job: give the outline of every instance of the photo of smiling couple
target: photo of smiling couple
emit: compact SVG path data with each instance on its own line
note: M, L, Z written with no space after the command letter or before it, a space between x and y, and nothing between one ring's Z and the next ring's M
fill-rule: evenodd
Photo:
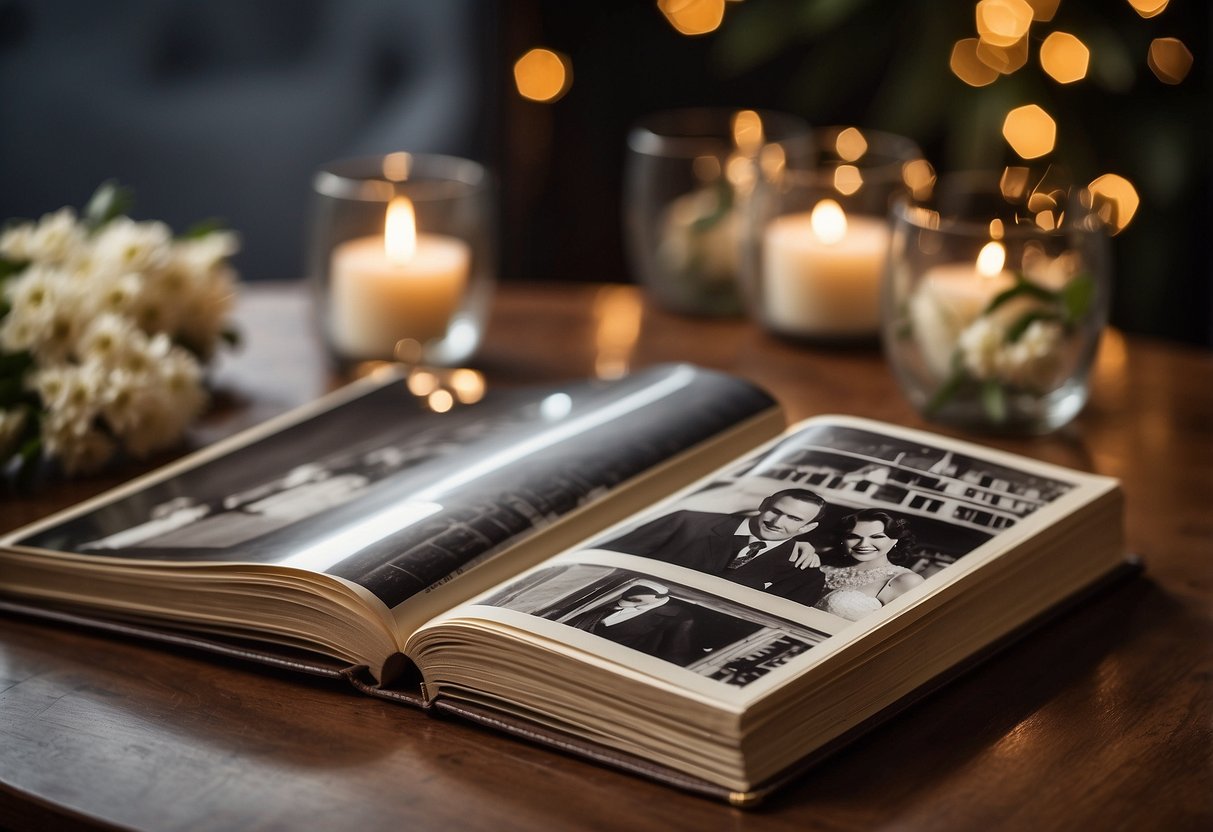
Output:
M924 577L904 565L913 555L915 544L907 521L882 510L866 508L844 515L830 528L819 528L828 505L821 496L805 488L778 490L762 499L756 510L732 513L679 509L596 546L600 548L650 558L709 574L856 621L921 583Z

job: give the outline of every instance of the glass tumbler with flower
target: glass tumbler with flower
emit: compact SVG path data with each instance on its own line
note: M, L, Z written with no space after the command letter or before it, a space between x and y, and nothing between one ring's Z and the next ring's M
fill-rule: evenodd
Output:
M901 202L892 210L893 240L883 293L882 329L885 354L906 396L929 419L968 428L998 432L1044 433L1064 425L1078 414L1088 397L1088 375L1109 310L1110 276L1107 230L1091 194L1032 174L1028 169L1010 170L1002 175L960 174L941 180L930 203Z

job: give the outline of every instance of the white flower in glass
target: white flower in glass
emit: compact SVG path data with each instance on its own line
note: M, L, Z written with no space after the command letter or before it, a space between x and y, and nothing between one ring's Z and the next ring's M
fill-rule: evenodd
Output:
M1006 382L1023 388L1042 392L1054 387L1062 363L1060 346L1064 335L1062 327L1058 323L1037 320L1032 322L1016 341L1006 344L999 357L999 377Z
M996 377L999 367L999 356L1005 336L1003 328L989 318L980 317L961 332L957 344L965 368L976 379L983 380Z

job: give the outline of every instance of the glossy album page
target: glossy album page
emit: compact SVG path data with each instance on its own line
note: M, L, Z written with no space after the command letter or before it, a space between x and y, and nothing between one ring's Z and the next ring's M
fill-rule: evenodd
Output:
M750 447L782 427L773 400L746 382L686 365L668 365L612 382L581 382L540 389L492 390L479 402L440 413L425 408L400 377L360 387L208 450L0 541L4 593L134 617L171 619L206 632L263 638L312 649L378 667L402 646L392 609L447 585L569 513L610 502L634 480L757 423L766 433L749 437ZM680 486L708 468L684 472Z
M760 785L827 743L1122 564L1119 487L1112 481L924 433L847 417L820 417L796 426L779 439L663 501L433 621L406 646L423 672L427 695L494 708L545 727L623 751L744 793Z

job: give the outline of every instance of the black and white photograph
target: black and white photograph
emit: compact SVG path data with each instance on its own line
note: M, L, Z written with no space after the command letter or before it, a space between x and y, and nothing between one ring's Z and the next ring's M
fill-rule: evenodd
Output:
M681 499L665 513L591 541L588 547L651 558L757 589L853 621L874 612L1071 489L1074 485L894 436L834 425L817 425L798 432L730 474Z
M534 572L479 603L505 608L565 624L613 643L663 660L724 684L743 687L773 671L827 638L828 634L705 592L626 569L586 564L561 564Z
M235 562L272 564L329 573L362 585L390 607L462 573L507 545L725 428L771 406L771 400L755 388L721 375L683 365L663 365L613 382L591 381L538 389L491 390L482 402L439 413L424 408L401 380L224 454L193 466L13 542L17 545L107 557L183 562Z

